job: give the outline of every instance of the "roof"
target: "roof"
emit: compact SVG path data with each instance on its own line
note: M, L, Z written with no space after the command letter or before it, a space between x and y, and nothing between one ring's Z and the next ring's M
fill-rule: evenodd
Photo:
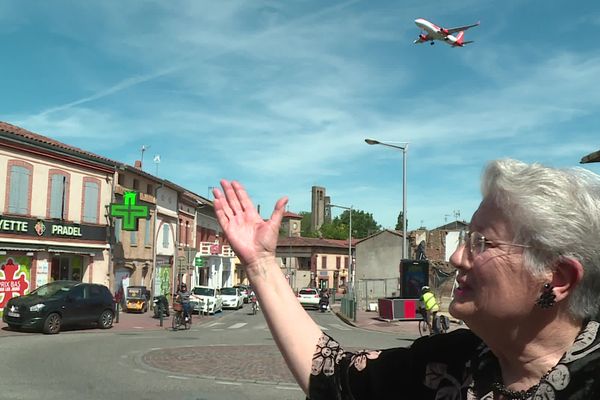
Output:
M300 215L292 212L286 211L285 211L283 215L283 218L297 219L301 219L304 218Z
M464 221L460 221L456 220L436 228L432 229L433 230L462 230L468 228L468 224Z
M360 243L369 239L387 232L397 236L402 237L403 235L401 231L392 230L388 229L384 229L371 235L361 239L356 242L356 243Z
M280 237L277 244L278 247L284 246L305 247L323 247L344 248L348 248L348 241L346 240L327 239L321 238L295 237ZM353 240L353 246L356 242L356 240Z
M122 165L122 163L81 149L29 131L8 123L0 121L0 135L10 138L11 136L15 139L19 139L19 142L27 142L31 144L48 147L85 158L113 166Z

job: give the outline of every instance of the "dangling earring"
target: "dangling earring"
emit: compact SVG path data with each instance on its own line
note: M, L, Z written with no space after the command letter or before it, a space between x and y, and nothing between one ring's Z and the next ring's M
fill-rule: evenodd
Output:
M544 283L544 288L540 297L537 301L536 304L542 308L546 309L551 307L555 304L555 300L556 296L553 292L553 287L550 283L546 283L545 285Z

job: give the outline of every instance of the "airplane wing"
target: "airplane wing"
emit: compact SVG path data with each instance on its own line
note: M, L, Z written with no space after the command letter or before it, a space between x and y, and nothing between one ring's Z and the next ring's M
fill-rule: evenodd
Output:
M445 32L447 32L447 34L452 34L460 31L464 31L470 28L475 27L480 25L480 22L477 22L477 23L470 25L446 29Z

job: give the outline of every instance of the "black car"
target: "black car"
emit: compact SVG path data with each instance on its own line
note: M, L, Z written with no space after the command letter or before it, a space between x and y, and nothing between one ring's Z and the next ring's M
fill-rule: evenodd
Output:
M41 330L49 335L59 333L63 325L84 325L97 324L100 328L105 329L112 327L115 310L114 299L106 286L95 284L83 283L75 281L56 281L40 287L29 294L10 299L4 308L3 321L12 329L24 329Z

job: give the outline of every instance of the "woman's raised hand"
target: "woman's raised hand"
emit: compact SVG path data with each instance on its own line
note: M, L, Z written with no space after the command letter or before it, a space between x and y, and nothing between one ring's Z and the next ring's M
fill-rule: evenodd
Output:
M213 189L215 211L217 219L236 254L245 265L249 266L269 257L274 257L279 233L279 229L287 200L286 196L277 201L270 219L265 221L261 218L244 188L239 182L221 180L222 193L219 189Z

